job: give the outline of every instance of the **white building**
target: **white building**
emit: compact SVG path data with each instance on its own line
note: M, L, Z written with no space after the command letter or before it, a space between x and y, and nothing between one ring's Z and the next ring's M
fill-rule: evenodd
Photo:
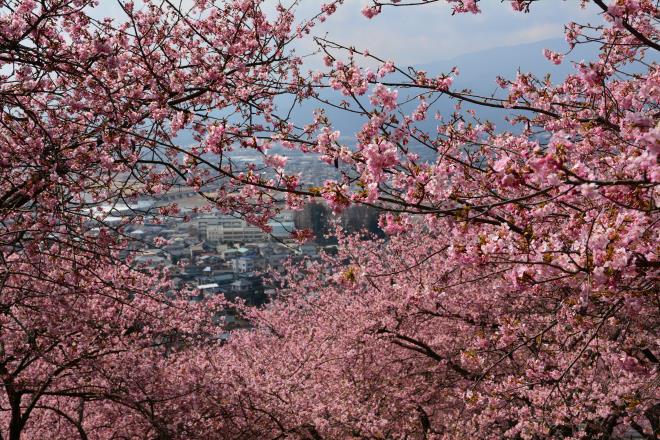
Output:
M253 257L249 256L242 257L236 258L232 260L232 268L234 272L239 273L245 273L254 271L256 269L255 260Z
M249 224L243 220L239 219L230 218L219 224L206 226L206 238L208 242L218 243L220 242L235 243L259 242L265 239L265 233L258 228Z

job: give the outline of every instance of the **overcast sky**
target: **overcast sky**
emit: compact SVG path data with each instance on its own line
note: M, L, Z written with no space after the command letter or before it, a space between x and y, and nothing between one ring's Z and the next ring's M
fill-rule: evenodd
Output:
M442 1L423 6L409 7L385 7L381 14L370 20L361 15L360 10L370 2L366 0L345 0L345 4L324 23L314 29L315 36L327 34L328 38L360 48L368 48L373 53L401 64L424 64L490 48L530 43L553 38L563 38L563 25L569 21L584 22L600 22L594 6L590 4L585 11L581 9L578 0L543 0L533 4L532 12L528 14L514 12L506 0L503 5L499 0L483 0L479 3L483 13L478 15L466 14L451 16L451 7ZM312 17L321 10L321 5L330 0L301 0L296 12L300 19ZM100 0L99 5L92 13L96 16L111 16L118 17L122 15L115 0ZM267 10L272 8L280 1L289 6L293 0L265 0ZM302 51L310 51L313 45L308 39L298 44ZM193 0L181 0L184 5L191 5Z
M499 0L483 0L479 3L484 13L478 15L466 14L451 17L451 8L443 1L424 6L408 7L386 7L381 14L370 20L362 16L360 11L368 0L346 0L345 4L332 16L314 31L316 35L327 33L329 38L361 48L367 47L373 54L405 64L422 64L495 47L509 46L540 41L552 38L563 38L564 24L570 21L583 22L599 22L597 12L591 4L586 10L581 9L577 0L543 0L533 5L532 12L528 14L514 12L508 4L501 4ZM303 0L298 12L302 16L310 16L320 9L323 0Z

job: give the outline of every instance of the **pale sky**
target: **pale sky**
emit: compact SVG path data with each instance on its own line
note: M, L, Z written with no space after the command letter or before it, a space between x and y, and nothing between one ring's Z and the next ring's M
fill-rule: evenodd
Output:
M366 0L345 0L345 4L324 23L314 29L315 36L328 34L328 38L360 48L368 48L374 54L386 59L391 59L405 65L419 65L496 47L510 46L555 38L563 38L563 25L569 21L584 22L600 22L596 8L590 4L585 11L581 9L578 0L542 0L533 4L532 13L526 14L513 11L507 1L503 3L498 0L481 0L479 4L484 13L478 15L466 14L451 16L451 7L442 1L423 6L407 7L385 7L381 14L370 20L361 15L360 9L370 2ZM330 0L299 0L301 4L297 8L297 14L301 19L313 16L319 12L322 4ZM116 0L99 0L99 5L93 12L94 16L121 16ZM301 53L312 50L311 38L297 44ZM266 9L271 9L279 1L288 6L295 0L265 0ZM192 4L192 0L179 0L184 4Z
M477 15L467 14L452 16L450 7L444 1L423 6L409 7L386 7L381 14L370 20L361 15L360 9L369 2L365 0L346 0L345 4L323 24L314 29L314 34L321 35L327 32L329 38L361 48L367 47L373 53L387 59L393 59L402 64L423 64L464 54L497 47L531 43L552 38L563 38L564 24L570 21L583 22L600 22L596 9L590 4L586 10L581 9L577 0L544 0L533 4L532 12L528 14L513 11L509 5L498 0L481 0L480 5L483 12ZM303 0L298 12L303 16L310 16L320 9L323 0Z

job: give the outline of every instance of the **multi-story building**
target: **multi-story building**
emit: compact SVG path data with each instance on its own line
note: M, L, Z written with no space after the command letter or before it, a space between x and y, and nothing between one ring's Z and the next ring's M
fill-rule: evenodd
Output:
M256 270L256 266L255 257L251 255L246 256L242 256L232 260L232 268L235 273L243 273L252 272Z
M216 222L212 223L208 221L205 225L206 241L214 243L224 242L229 243L239 243L258 242L265 239L265 235L263 231L257 227L249 224L243 220L227 216L216 217ZM201 235L201 227L200 232Z

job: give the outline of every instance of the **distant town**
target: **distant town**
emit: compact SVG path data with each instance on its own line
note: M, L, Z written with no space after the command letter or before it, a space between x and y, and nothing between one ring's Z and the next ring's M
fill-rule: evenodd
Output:
M124 224L131 217L140 216L143 221L124 225L122 231L130 240L130 244L121 257L129 260L134 267L148 269L166 269L174 290L194 292L189 300L195 301L221 294L229 300L241 300L247 305L262 306L277 294L274 286L269 285L265 274L272 271L283 272L287 261L302 264L318 259L321 252L336 252L337 239L332 235L336 224L349 232L366 231L377 236L383 236L378 226L378 210L363 206L353 206L340 216L335 216L325 204L318 202L309 203L299 211L283 210L269 222L270 234L236 216L224 214L217 210L206 211L198 209L209 203L202 195L188 188L181 188L153 198L143 197L131 204L115 204L105 209L103 220L105 225ZM159 207L175 202L188 221L170 217L163 221L156 213ZM227 331L250 325L228 312L223 318ZM304 243L292 239L292 232L302 229L312 230L314 238ZM316 170L312 184L321 184L332 172ZM303 167L300 172L311 172Z

